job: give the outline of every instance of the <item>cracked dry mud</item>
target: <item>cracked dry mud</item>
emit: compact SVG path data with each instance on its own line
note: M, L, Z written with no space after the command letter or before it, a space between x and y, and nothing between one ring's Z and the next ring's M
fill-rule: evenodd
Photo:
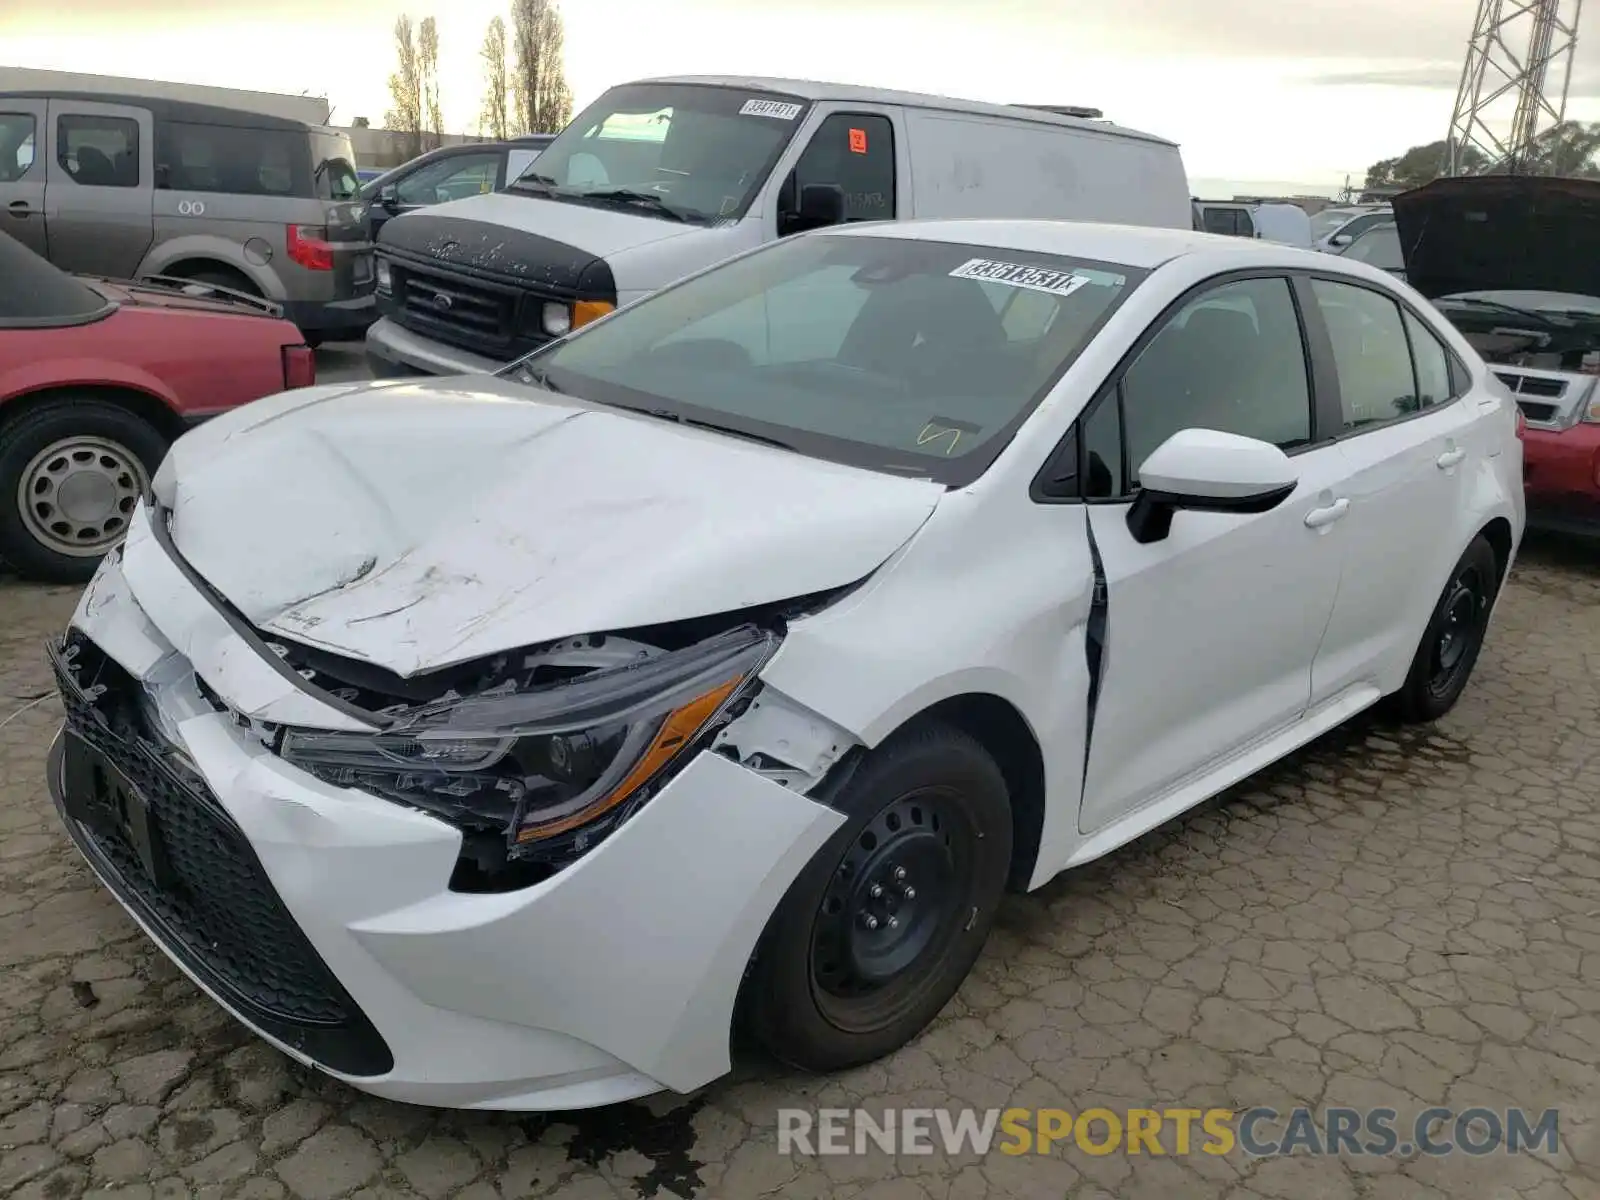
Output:
M782 1197L887 1200L1022 1198L1373 1200L1593 1200L1600 1195L1600 572L1593 549L1535 542L1526 547L1472 686L1452 716L1420 734L1359 722L1095 866L1007 904L989 949L957 1000L922 1039L884 1063L830 1079L800 1078L757 1060L700 1094L558 1117L445 1113L373 1100L292 1064L227 1018L147 942L71 851L42 786L43 758L60 710L46 697L0 727L0 1193L28 1197L459 1197ZM1428 1106L1560 1108L1561 1151L1553 1156L1410 1158L1091 1157L1072 1147L1049 1156L784 1158L776 1150L776 1109L850 1106L1248 1107L1385 1106L1409 1113ZM40 641L68 618L74 593L0 581L0 722L49 688Z

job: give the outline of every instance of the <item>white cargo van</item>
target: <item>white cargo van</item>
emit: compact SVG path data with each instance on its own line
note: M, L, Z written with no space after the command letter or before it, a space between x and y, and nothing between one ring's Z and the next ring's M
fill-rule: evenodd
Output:
M1189 229L1192 223L1187 179L1176 144L1106 122L1041 110L806 81L682 76L614 87L577 116L521 178L501 192L442 204L388 221L379 238L377 273L381 319L368 332L367 354L377 375L491 372L551 339L716 262L792 233L839 223L924 218L1055 218Z

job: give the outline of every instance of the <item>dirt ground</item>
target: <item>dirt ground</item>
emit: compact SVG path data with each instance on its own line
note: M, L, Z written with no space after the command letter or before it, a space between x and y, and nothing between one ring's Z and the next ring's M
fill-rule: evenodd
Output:
M1452 716L1421 734L1358 722L1109 859L1009 904L984 959L958 999L923 1038L886 1062L831 1079L800 1078L756 1059L702 1093L587 1113L535 1117L438 1112L377 1101L290 1063L215 1008L143 937L69 847L42 784L45 752L59 718L40 647L69 617L73 593L0 580L0 1194L34 1197L380 1197L829 1197L846 1200L986 1200L991 1197L1342 1200L1595 1200L1600 1184L1600 552L1572 544L1527 545L1472 686ZM1285 1112L1297 1106L1559 1108L1560 1149L1553 1155L1322 1157L1089 1155L1069 1146L1048 1156L789 1157L778 1153L774 1124L779 1107L1246 1107L1265 1104Z

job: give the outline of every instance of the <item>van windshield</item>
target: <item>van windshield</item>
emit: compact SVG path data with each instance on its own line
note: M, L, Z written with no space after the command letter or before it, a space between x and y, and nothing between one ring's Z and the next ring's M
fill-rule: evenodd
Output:
M506 376L589 400L719 429L830 460L962 486L979 476L1110 315L1148 273L1131 267L1026 251L896 237L828 233L781 241L650 296L506 369Z
M561 200L614 207L670 220L705 222L742 217L805 116L810 104L799 97L716 86L680 84L637 84L613 88L571 122L510 187L515 191L529 192Z

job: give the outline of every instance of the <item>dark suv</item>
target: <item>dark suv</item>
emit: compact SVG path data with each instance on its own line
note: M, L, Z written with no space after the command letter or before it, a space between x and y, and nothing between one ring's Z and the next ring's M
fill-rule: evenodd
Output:
M350 140L342 131L260 114L156 98L92 93L0 93L0 227L67 272L114 278L181 277L278 302L312 344L326 336L357 336L375 317L373 260Z

